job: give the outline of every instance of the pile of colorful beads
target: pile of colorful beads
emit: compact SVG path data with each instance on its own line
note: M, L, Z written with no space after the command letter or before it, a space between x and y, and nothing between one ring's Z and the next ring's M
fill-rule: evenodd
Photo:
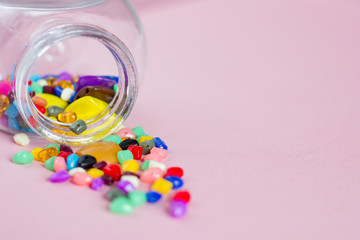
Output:
M23 164L28 164L35 160L42 162L47 169L54 172L49 179L51 182L56 183L64 182L69 180L73 183L80 186L88 186L93 190L97 191L105 185L111 186L111 190L107 193L106 198L110 200L109 210L114 213L123 214L131 214L135 208L141 206L146 202L151 203L155 203L173 190L176 191L172 194L169 212L170 215L176 218L184 216L187 209L187 205L190 200L190 193L187 191L178 191L184 184L182 177L184 171L179 167L173 167L167 168L164 162L168 154L167 145L158 137L147 136L142 127L136 127L132 129L124 128L120 129L117 133L106 138L101 142L94 143L81 148L74 153L71 147L64 145L57 145L52 143L43 148L34 148L32 152L22 151L15 154L12 159L14 163ZM14 139L18 144L27 143L26 136L15 136ZM147 185L148 192L139 190L139 184Z

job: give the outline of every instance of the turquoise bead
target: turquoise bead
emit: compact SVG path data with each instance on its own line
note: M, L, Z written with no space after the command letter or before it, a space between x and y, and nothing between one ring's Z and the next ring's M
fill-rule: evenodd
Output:
M59 154L60 150L60 146L56 144L51 143L47 145L44 149L52 147L55 147L58 151Z
M117 154L118 161L121 163L119 164L121 164L128 160L132 160L133 159L133 155L131 151L129 150L122 150L124 151L119 151Z
M20 151L18 152L13 156L12 160L14 163L21 164L28 164L33 162L33 154L32 156L31 152L25 151Z
M135 190L135 191L130 192L128 195L129 200L131 205L135 207L143 205L147 200L146 194L143 192Z
M134 128L133 127L132 131L135 135L137 139L138 138L142 136L145 135L144 129L141 127L139 126Z
M130 202L127 198L122 196L122 197L115 198L111 203L109 208L111 212L119 214L130 214L134 211L134 207L132 206Z
M32 82L31 87L35 93L39 93L37 94L43 93L43 87L39 84L36 82Z
M67 159L67 168L69 171L74 168L78 167L78 163L80 158L79 156L75 154L72 154L68 156Z
M117 135L111 135L103 139L103 142L113 142L117 144L120 144L122 141L121 137Z
M54 163L56 156L54 156L50 158L44 162L45 167L51 171L55 171L54 168Z

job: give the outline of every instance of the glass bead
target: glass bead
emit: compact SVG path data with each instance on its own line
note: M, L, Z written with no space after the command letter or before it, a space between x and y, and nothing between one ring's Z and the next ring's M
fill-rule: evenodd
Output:
M9 107L10 103L9 98L5 95L0 95L0 112L3 112L4 111Z
M68 111L70 112L64 112L59 114L57 117L60 122L67 123L72 123L76 122L77 118L77 116L75 112L74 112Z
M39 161L45 162L47 160L51 157L56 156L57 156L58 152L57 148L53 147L48 147L50 148L47 148L39 152L38 155Z

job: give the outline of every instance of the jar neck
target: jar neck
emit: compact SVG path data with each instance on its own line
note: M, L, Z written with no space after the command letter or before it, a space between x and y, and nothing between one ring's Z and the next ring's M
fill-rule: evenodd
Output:
M138 83L137 72L135 62L129 50L117 37L102 29L92 25L70 24L63 24L51 28L41 33L32 40L21 56L14 70L14 83L17 106L21 115L26 123L37 133L49 140L55 142L62 144L75 145L83 145L98 141L111 134L119 128L129 115L134 105L137 96L138 88ZM31 75L31 70L39 58L54 45L68 39L77 37L85 37L95 39L105 46L111 53L115 60L118 70L118 88L114 98L105 111L97 117L87 122L87 130L78 136L74 135L69 129L70 124L54 121L40 113L32 102L28 90L28 81Z

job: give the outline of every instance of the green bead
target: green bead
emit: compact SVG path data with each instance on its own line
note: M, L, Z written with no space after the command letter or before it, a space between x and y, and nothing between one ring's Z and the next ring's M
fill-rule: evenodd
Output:
M143 171L147 170L149 166L150 160L147 160L143 162L141 166Z
M34 92L39 94L43 93L43 87L39 84L35 82L32 82L31 87L34 91Z
M138 138L142 136L145 135L144 129L141 127L139 126L134 128L133 127L132 131L135 135L137 139Z
M143 205L147 200L146 195L144 192L138 191L137 190L130 192L128 195L129 200L131 205L135 207Z
M20 151L18 152L13 156L12 160L14 163L21 164L27 164L32 163L33 159L33 154L32 156L31 152L25 151Z
M103 142L113 142L117 144L120 144L122 141L121 137L117 135L111 135L103 139Z
M111 189L106 195L106 198L110 200L114 200L116 198L123 196L125 196L125 193L122 191L116 188Z
M58 151L59 153L60 151L60 146L56 144L51 143L47 145L44 149L52 147L55 147Z
M113 88L113 91L116 92L117 92L118 86L118 84L115 84Z
M51 171L55 171L53 165L54 167L54 163L56 156L54 156L50 158L44 162L45 167Z
M133 159L133 155L131 151L129 150L121 150L123 151L119 151L117 154L117 157L120 164L121 164L128 160L132 160Z
M130 214L134 211L134 207L132 206L130 202L126 197L122 196L121 197L115 198L111 203L109 207L110 211L114 213L121 214Z

